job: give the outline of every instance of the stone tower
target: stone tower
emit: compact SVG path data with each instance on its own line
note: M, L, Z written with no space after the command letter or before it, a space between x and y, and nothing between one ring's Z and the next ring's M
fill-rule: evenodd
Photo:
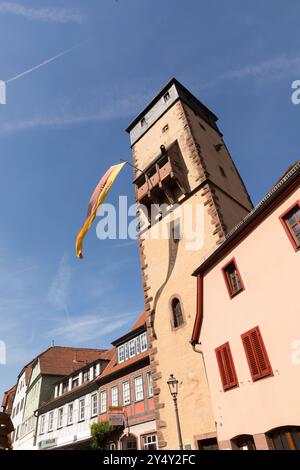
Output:
M178 402L184 447L194 449L201 447L201 441L215 438L216 432L202 355L194 352L190 343L196 311L196 281L191 275L202 259L212 252L224 239L225 235L252 209L252 203L217 126L217 117L182 85L176 79L172 79L132 123L127 130L130 136L135 174L135 192L137 204L149 209L163 204L168 208L166 212L158 209L140 236L140 253L144 292L154 389L159 449L178 449L178 438L173 404L167 383L171 373L179 380ZM194 230L196 243L191 243L191 226ZM167 227L168 237L162 236L164 227Z

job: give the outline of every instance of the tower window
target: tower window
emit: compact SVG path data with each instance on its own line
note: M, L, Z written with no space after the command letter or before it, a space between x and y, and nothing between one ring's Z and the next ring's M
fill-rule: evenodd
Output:
M168 91L166 94L165 92L164 98L164 102L165 102L169 101L170 97L170 95Z
M220 172L223 177L226 177L226 174L223 168L224 167L219 166L219 168Z
M180 327L182 324L183 326L184 320L181 305L181 304L178 298L174 298L172 301L172 317L173 327L176 328Z
M223 145L224 144L219 143L215 145L214 146L215 150L218 152L222 149Z
M168 131L169 127L169 125L167 124L163 127L162 132L163 133L164 133Z

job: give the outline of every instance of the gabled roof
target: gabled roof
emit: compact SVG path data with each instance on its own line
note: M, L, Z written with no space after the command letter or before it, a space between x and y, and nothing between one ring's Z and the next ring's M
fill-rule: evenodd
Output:
M59 378L54 384L54 385L67 381L70 377L74 376L75 372L76 376L81 372L99 362L99 360L104 362L109 363L113 355L113 349L108 349L110 350L105 350L101 355L94 360L87 363L86 363L78 369L74 370L69 374Z
M80 392L84 392L85 389L88 389L94 386L101 375L101 374L91 380L86 382L81 385L70 390L52 399L40 406L39 410L40 414L42 410L46 409L51 409L57 405L57 403L63 402L67 398L73 395L83 394ZM114 350L112 349L104 351L100 358L102 360L109 361L113 358ZM76 372L80 372L80 369L77 369ZM95 360L89 364L91 365ZM68 376L64 377L65 378Z
M29 382L32 369L33 360L31 363L26 366L25 367L25 383L27 386Z
M48 349L39 355L37 359L39 359L40 369L42 375L51 375L66 376L82 368L88 364L98 359L106 359L108 358L106 349L100 349L78 348L54 346Z
M187 96L191 100L193 101L200 107L208 113L209 113L213 120L216 121L218 120L218 117L210 110L194 95L183 85L176 78L172 78L160 91L154 98L139 114L131 123L125 131L129 133L132 129L141 119L159 100L169 89L174 84L178 90L183 96Z
M8 390L9 391L4 392L4 395L2 401L2 406L4 410L8 405L10 400L13 399L14 396L16 391L17 385L15 385Z

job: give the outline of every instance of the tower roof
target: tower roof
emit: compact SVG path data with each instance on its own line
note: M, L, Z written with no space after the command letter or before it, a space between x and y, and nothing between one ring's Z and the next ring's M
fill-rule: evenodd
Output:
M218 117L211 111L183 85L175 78L172 78L161 90L154 98L132 122L126 130L130 134L132 146L173 104L179 100L183 101L205 120L209 124L218 130L216 124ZM166 101L164 98L167 93L169 98ZM141 126L141 122L144 118L144 127Z

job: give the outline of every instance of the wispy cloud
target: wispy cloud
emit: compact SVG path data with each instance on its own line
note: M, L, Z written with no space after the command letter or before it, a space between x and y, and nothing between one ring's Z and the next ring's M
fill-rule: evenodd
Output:
M229 79L239 79L251 77L258 78L267 78L280 79L286 77L292 73L294 74L300 72L300 56L294 57L279 56L274 58L263 61L257 64L247 65L241 68L233 70L223 75L222 78Z
M43 114L25 117L19 120L5 121L0 124L0 132L5 133L9 133L26 130L30 130L46 128L52 129L84 125L92 123L98 123L111 121L117 119L127 118L135 114L136 110L147 101L149 95L141 94L132 94L128 96L117 98L112 97L104 103L96 103L99 111L95 111L95 102L90 104L91 110L87 111L87 105L85 105L85 110L73 110L59 114Z
M204 83L200 85L200 89L213 89L222 85L226 82L238 82L246 79L255 80L258 82L280 80L291 77L291 79L300 73L300 56L289 57L285 56L278 56L253 64L247 64L241 67L230 70L221 74L215 79Z
M71 273L71 269L68 264L65 254L61 259L58 270L51 284L48 294L47 299L50 303L52 305L59 310L64 310L62 311L68 312L68 304L70 291Z
M11 14L23 17L27 19L32 20L42 21L54 23L80 23L85 19L84 15L80 11L71 9L61 8L46 7L40 8L34 8L22 5L23 4L12 2L0 2L0 14Z
M78 344L104 337L109 334L128 324L130 318L124 315L120 316L109 316L101 317L99 312L99 315L92 315L73 318L71 322L65 320L61 321L61 325L52 329L47 332L47 336L65 343L78 343Z

